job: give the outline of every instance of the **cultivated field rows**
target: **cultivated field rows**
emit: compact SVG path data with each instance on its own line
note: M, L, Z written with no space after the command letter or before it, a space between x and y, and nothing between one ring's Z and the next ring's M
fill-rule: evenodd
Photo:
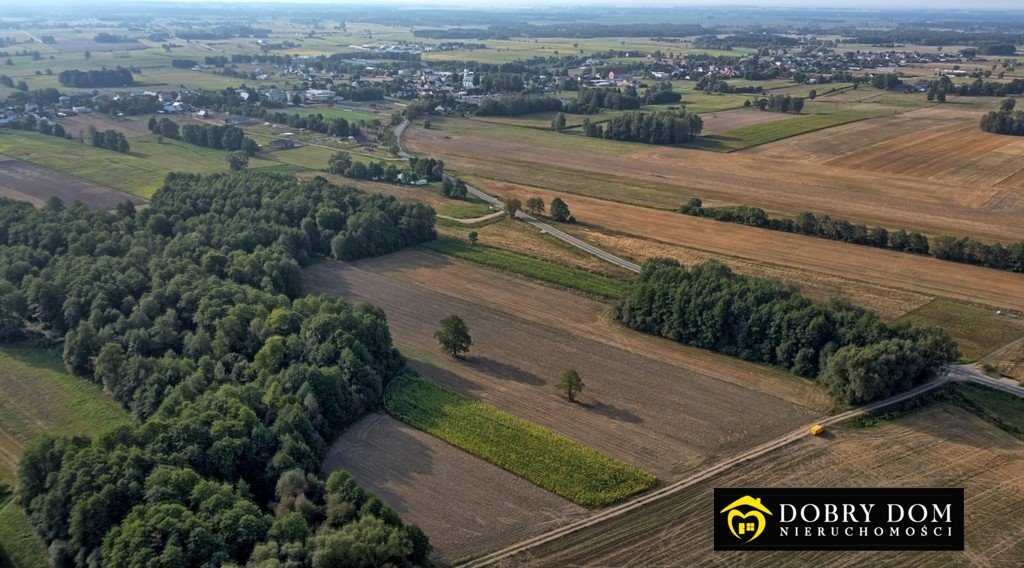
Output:
M375 493L401 514L404 521L418 526L426 532L435 549L434 560L444 564L481 551L500 547L571 521L585 514L585 509L428 434L384 414L373 414L364 418L336 440L323 464L324 473L342 469L352 474L362 486Z
M578 220L591 225L675 247L700 251L723 259L728 263L735 259L749 266L768 265L767 274L789 273L791 282L802 284L808 276L820 275L845 282L831 295L839 295L843 287L862 285L877 297L879 288L901 290L911 302L907 307L912 309L915 296L924 301L927 297L936 296L983 304L998 308L1024 311L1024 274L944 261L933 258L722 222L598 199L569 195L513 184L474 180L483 189L501 197L516 196L539 196L549 201L557 195L566 200ZM656 253L676 256L663 248ZM637 250L644 257L651 255ZM850 298L857 301L858 293Z
M691 197L700 197L710 204L752 204L776 213L791 214L808 210L895 229L919 230L928 234L969 235L980 239L1009 241L1024 238L1024 209L1013 207L986 208L977 204L996 198L1005 187L992 187L969 191L954 180L936 180L906 175L816 164L812 165L749 154L726 154L671 147L643 148L620 156L588 153L588 139L551 133L543 137L532 133L529 141L496 140L488 136L486 126L467 121L456 121L458 132L448 132L443 129L408 129L408 149L444 159L446 164L464 174L656 208L676 208ZM835 128L804 136L828 136Z
M776 436L828 409L830 402L822 390L806 382L732 359L632 332L607 320L607 304L428 253L407 251L350 265L326 261L307 270L307 288L336 294L355 302L368 301L384 307L396 342L418 372L442 386L491 404L670 481L704 462ZM438 353L433 333L440 318L453 312L466 320L475 342L467 359L456 361ZM586 384L580 404L571 405L556 395L553 383L564 368L576 368ZM738 406L756 408L756 421L731 411Z
M866 429L849 426L838 427L823 439L809 438L766 455L696 487L553 542L505 563L509 566L690 566L694 565L775 567L780 565L845 566L881 565L906 567L933 566L1013 566L1024 552L1024 501L1024 443L983 420L957 407L943 404L893 422ZM712 551L712 487L911 487L956 486L966 488L966 552L925 552L796 552L716 553Z

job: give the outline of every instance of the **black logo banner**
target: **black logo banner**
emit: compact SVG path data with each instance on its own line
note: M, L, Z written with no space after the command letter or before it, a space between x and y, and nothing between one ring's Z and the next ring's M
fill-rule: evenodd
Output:
M962 488L716 488L714 498L714 549L719 550L935 550L955 551L964 549L964 492Z

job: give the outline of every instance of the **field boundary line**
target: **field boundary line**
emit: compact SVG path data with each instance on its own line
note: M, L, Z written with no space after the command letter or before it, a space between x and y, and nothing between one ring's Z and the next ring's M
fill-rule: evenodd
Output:
M672 495L726 471L736 466L809 436L809 425L789 434L766 443L656 490L616 506L610 507L588 517L488 554L456 564L456 566L470 568L489 566L536 547L619 516ZM844 421L915 397L952 382L962 381L973 382L1019 396L1024 398L1024 387L1015 387L980 375L975 368L963 365L952 366L942 377L895 396L821 419L815 423L825 426L834 425Z

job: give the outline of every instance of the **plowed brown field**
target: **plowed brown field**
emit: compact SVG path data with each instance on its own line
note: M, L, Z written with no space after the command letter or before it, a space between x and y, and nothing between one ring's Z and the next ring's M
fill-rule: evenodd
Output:
M1012 241L1024 238L1024 174L1013 174L1024 167L1023 161L999 156L999 151L1013 157L1019 149L1011 138L968 131L965 117L937 118L920 110L903 114L913 120L920 115L922 123L938 124L951 120L962 129L922 145L923 155L898 162L897 171L880 171L784 158L787 146L780 146L772 156L753 153L725 154L673 147L651 147L616 156L586 151L591 141L583 137L531 132L529 140L496 139L480 122L449 119L439 129L410 128L406 135L408 149L445 160L449 167L471 176L657 208L675 208L691 197L700 197L710 204L752 204L781 215L810 210L874 225L940 234L967 235L984 240ZM982 173L936 174L936 178L901 172L916 160L929 159L921 167L955 161L959 136L968 137L976 147L976 161L997 167L998 186L968 181L985 173L981 165ZM825 139L837 130L833 128L767 145L761 152L781 144L798 144L809 136ZM871 128L879 118L839 128ZM855 134L848 143L853 149L862 147ZM805 156L808 150L793 150L793 157ZM972 112L975 122L981 114Z
M607 304L433 254L411 250L353 264L323 262L306 270L307 288L315 292L328 292L356 302L369 301L385 309L396 342L418 372L443 386L491 404L652 473L665 480L675 479L698 465L779 436L829 408L830 400L819 387L779 372L634 332L609 321ZM433 334L441 318L455 312L467 322L475 344L465 360L455 360L439 353ZM576 368L586 384L579 404L571 404L558 397L553 384L566 368Z
M691 489L555 541L509 562L507 566L737 566L771 567L785 565L842 567L851 566L1015 566L1024 554L1024 442L965 411L945 404L869 429L842 427L834 429L832 439L807 439L795 445L787 446ZM712 487L965 487L966 543L965 552L762 552L736 553L714 552L712 542Z
M335 441L323 465L324 472L342 469L352 474L362 486L375 493L400 514L404 522L417 525L426 532L434 548L433 561L443 563L508 544L566 523L586 513L585 509L408 425L383 414L374 414L364 418Z

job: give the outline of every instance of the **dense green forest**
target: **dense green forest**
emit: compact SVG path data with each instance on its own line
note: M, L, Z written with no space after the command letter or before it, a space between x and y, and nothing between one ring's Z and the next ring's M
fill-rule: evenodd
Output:
M854 404L878 400L909 389L934 377L944 366L958 358L957 348L947 332L936 328L925 328L904 324L886 326L873 313L837 300L815 305L794 288L772 280L737 275L721 263L710 261L686 270L672 259L655 259L646 263L632 293L615 307L615 318L633 329L756 362L779 366L822 383L842 402Z
M218 566L251 560L293 566L419 565L426 562L430 547L420 529L404 526L395 513L340 472L325 480L318 474L329 443L345 427L380 404L384 386L405 372L404 362L392 343L383 310L371 305L350 306L343 301L302 294L300 267L321 255L353 257L382 254L435 237L431 208L333 185L320 178L305 181L264 173L210 175L170 174L147 208L138 212L127 202L112 212L97 212L51 199L41 211L21 202L0 199L0 331L4 339L63 345L63 361L78 376L101 384L139 420L97 439L46 437L27 448L20 462L18 499L60 566Z

